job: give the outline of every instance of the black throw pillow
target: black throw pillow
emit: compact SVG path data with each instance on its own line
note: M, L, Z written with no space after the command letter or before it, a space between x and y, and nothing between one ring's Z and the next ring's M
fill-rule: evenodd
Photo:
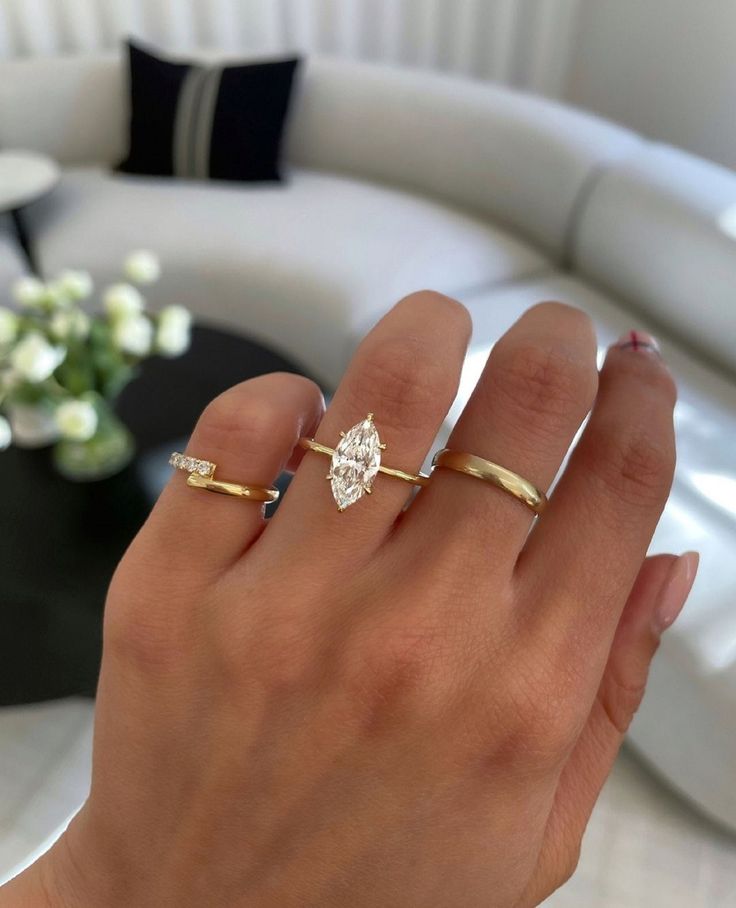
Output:
M240 181L277 181L281 179L280 163L281 142L299 58L234 65L207 65L196 62L177 62L160 58L132 41L128 41L130 68L130 140L128 156L118 167L124 173Z

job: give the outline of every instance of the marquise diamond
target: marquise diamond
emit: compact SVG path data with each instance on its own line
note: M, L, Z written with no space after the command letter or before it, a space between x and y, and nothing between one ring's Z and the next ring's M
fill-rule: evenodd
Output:
M381 443L371 415L345 433L336 447L333 455L330 476L332 493L339 510L344 510L359 500L366 492L370 492L372 484L381 464Z

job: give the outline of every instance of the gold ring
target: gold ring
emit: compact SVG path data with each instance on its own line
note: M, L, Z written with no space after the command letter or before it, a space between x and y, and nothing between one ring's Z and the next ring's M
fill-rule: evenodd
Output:
M356 502L365 494L370 494L375 477L379 472L390 477L400 479L414 485L423 486L428 485L429 477L386 466L381 463L381 454L387 447L381 442L374 421L373 413L369 413L366 418L345 432L340 432L341 440L334 449L322 444L311 438L299 438L299 444L303 449L332 457L331 471L326 477L331 483L332 494L340 512Z
M490 483L507 492L522 502L538 515L542 512L547 503L547 496L531 483L515 473L493 462L475 455L445 448L435 453L432 464L433 468L447 468Z
M278 489L219 481L214 478L216 467L214 463L174 452L168 460L171 466L189 473L186 484L191 487L258 502L274 503L279 497Z

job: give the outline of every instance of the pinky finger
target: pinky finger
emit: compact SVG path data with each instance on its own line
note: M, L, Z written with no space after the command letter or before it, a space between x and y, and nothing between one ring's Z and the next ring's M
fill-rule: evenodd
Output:
M659 644L662 633L673 623L684 605L694 582L698 565L698 553L690 552L679 557L664 555L648 558L643 564L619 622L597 696L587 721L562 772L545 835L534 885L540 888L531 893L528 904L535 904L550 893L541 891L552 879L558 887L570 876L576 866L581 841L591 813L602 787L609 774L624 737L643 696L651 663Z

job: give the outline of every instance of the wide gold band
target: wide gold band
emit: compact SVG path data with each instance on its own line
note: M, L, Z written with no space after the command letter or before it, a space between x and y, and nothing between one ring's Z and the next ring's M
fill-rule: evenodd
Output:
M216 465L212 462L173 452L169 460L170 465L189 474L187 478L187 486L258 502L272 503L278 500L280 494L278 489L247 485L221 481L214 479Z
M442 468L453 470L490 483L517 498L537 514L541 513L547 503L546 495L529 482L517 474L493 462L475 455L445 448L437 452L433 459L433 469Z
M388 476L402 480L418 486L426 486L429 482L429 477L422 474L416 474L407 472L381 464L378 468L378 472ZM317 453L323 454L332 457L335 453L334 449L322 444L311 438L301 437L298 443L301 448Z

